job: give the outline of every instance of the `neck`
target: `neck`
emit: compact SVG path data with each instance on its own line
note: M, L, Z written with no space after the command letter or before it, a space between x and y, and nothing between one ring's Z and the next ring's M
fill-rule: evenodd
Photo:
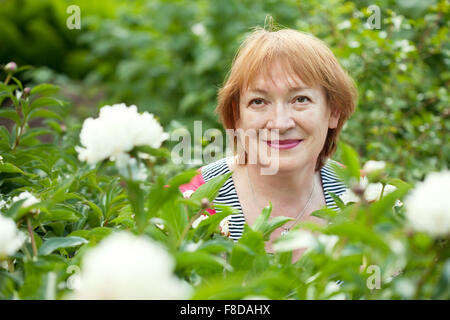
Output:
M246 165L248 168L242 167L244 170L248 170L251 186L259 200L263 199L279 202L286 204L292 204L305 203L310 196L313 185L316 181L315 163L298 169L294 171L284 171L279 172L275 175L261 175L261 167L258 165Z

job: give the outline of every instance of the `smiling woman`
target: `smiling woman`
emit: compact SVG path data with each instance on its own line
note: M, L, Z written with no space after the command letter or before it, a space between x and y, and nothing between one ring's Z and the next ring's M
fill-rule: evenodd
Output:
M256 28L245 40L238 51L224 85L218 92L217 112L225 129L235 129L232 143L235 156L220 160L203 167L193 183L180 187L186 196L203 183L218 175L233 171L232 175L219 192L215 202L234 206L241 214L229 217L229 236L236 240L241 237L244 223L252 225L267 204L272 202L272 216L283 216L292 217L293 221L273 232L266 248L270 251L272 240L290 229L296 222L308 220L320 223L326 222L309 214L324 207L336 208L329 191L339 195L345 191L345 186L339 181L332 168L330 158L335 152L339 133L355 108L357 97L354 82L342 68L329 48L320 40L312 36L295 30L285 29L275 31ZM268 173L263 169L276 168Z

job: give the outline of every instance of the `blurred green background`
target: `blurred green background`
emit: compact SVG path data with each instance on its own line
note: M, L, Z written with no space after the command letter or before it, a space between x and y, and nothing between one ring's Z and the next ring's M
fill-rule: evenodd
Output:
M101 105L119 103L136 104L141 111L149 111L158 116L168 132L181 126L192 130L194 120L203 120L203 128L221 128L214 113L217 90L222 84L238 46L252 27L264 25L266 15L270 14L278 25L311 33L326 42L357 83L359 94L359 102L356 112L344 128L340 138L356 148L363 160L384 160L394 165L388 169L391 175L410 181L421 180L427 172L447 169L450 161L449 131L450 127L449 88L450 79L449 0L357 1L329 0L320 1L268 0L199 0L181 1L141 0L75 1L53 0L0 0L0 65L14 60L18 65L33 65L33 69L20 74L19 78L29 86L44 82L51 82L62 86L62 95L72 106L69 118L80 123L83 118L96 115ZM72 4L78 5L81 11L81 30L67 29L66 22L70 15L66 10ZM369 5L377 5L381 11L381 29L371 29L366 26L367 19L374 13L368 10Z

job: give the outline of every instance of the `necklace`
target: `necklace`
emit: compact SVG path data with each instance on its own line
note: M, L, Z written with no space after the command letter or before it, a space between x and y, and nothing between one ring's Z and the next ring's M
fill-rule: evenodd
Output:
M282 226L283 230L281 234L281 235L285 235L297 222L303 215L311 200L314 192L316 183L314 178L313 182L313 186L307 202L300 213L296 216L295 220L291 223L289 227L285 226ZM248 166L246 166L246 170L248 181L252 194L254 200L257 204L257 205L261 207L257 199L252 185L250 179L248 171Z

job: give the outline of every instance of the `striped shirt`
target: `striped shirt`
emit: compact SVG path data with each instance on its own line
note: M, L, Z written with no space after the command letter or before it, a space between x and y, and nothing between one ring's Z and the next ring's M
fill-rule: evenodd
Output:
M228 217L228 221L229 237L235 241L241 238L246 220L245 219L232 177L231 175L220 189L218 195L212 202L216 204L228 205L233 208L238 212ZM230 172L227 162L227 158L223 158L200 168L200 173L189 183L179 187L185 197L189 197L200 185L207 182L213 178ZM329 191L339 196L343 194L346 190L346 186L338 178L331 165L331 162L338 163L330 158L320 170L320 174L322 183L323 191L325 197L326 207L337 210L338 208ZM214 213L215 210L208 209L209 213Z

